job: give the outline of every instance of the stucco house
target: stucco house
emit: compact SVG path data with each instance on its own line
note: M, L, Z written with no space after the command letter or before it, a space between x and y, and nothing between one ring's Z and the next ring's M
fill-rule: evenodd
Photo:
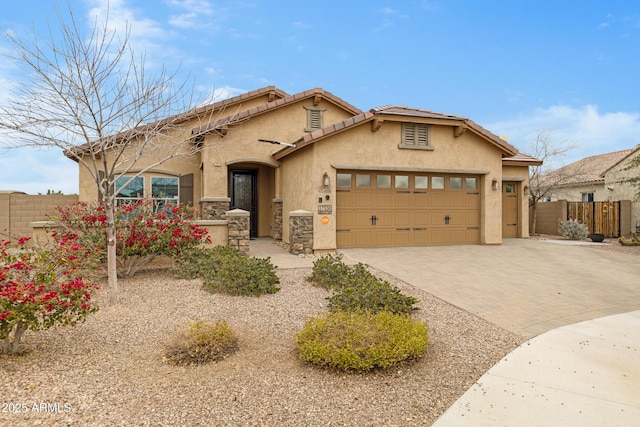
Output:
M391 246L467 244L500 244L504 237L528 238L528 209L527 190L530 165L540 164L539 160L521 153L513 146L467 118L412 108L389 105L363 111L325 90L317 88L292 95L270 85L206 107L230 112L206 124L195 124L191 131L167 136L202 147L195 162L173 159L136 180L127 188L116 188L121 198L144 197L193 203L202 219L220 225L227 220L228 212L239 208L250 213L250 237L272 237L290 244L303 238L304 251L331 251L337 248ZM87 172L80 167L80 199L88 201L97 199L95 183Z
M543 180L550 183L550 187L546 201L566 200L570 202L578 201L587 202L597 202L627 200L631 201L631 223L632 230L621 230L624 236L631 231L640 230L640 203L637 199L636 194L638 189L624 181L633 177L638 177L640 170L636 168L629 168L631 159L640 154L640 144L633 148L587 157L548 173L543 176Z

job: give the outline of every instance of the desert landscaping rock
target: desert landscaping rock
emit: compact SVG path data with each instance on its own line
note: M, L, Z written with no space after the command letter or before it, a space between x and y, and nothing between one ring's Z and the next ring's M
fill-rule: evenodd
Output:
M148 270L133 278L121 280L121 304L111 305L106 284L96 297L102 310L74 328L57 328L25 336L22 356L1 358L3 404L12 404L19 412L0 412L0 425L24 426L51 425L217 425L233 426L260 425L422 426L431 424L487 370L524 339L380 272L374 274L394 283L405 293L418 297L421 301L414 317L428 322L430 327L430 346L420 361L366 374L347 373L317 368L299 360L295 351L295 335L311 317L326 309L327 291L314 287L304 280L311 269L279 270L281 292L256 298L211 294L202 290L200 281L175 280L168 270ZM202 366L176 367L162 362L164 345L173 332L197 318L212 321L224 319L238 332L240 351L221 362Z

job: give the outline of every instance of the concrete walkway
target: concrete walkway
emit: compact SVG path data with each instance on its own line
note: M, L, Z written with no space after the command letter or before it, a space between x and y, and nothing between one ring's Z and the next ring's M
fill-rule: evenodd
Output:
M455 246L341 250L348 263L362 262L399 278L442 299L504 328L531 338L494 366L435 422L436 427L463 426L640 426L640 257L593 249L574 242L508 239L500 246ZM271 256L273 263L281 268L312 267L314 258L292 256L268 239L251 242L251 256Z
M587 427L591 426L624 427L640 425L640 310L629 313L615 315L559 328L531 339L508 355L485 374L434 423L435 427L564 426Z

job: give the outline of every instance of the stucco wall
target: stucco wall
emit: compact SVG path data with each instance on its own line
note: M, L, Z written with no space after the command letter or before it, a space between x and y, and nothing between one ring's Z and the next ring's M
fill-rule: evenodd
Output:
M314 211L314 250L320 249L335 248L335 186L337 169L374 168L388 170L463 172L481 175L480 186L482 200L481 207L481 244L499 244L502 240L501 218L502 212L501 191L492 189L492 180L502 181L501 151L470 131L458 138L454 138L452 128L448 126L433 126L430 133L434 151L399 149L401 134L401 122L386 121L377 132L372 132L369 122L327 139L320 140L311 146L282 159L284 212L299 209ZM321 224L321 215L317 214L319 198L328 195L333 202L333 215L328 215L330 224ZM322 177L325 172L329 175L332 184L328 191L322 187ZM295 188L287 188L287 182L298 177Z
M629 162L624 162L611 169L605 176L605 182L604 186L610 194L611 200L631 200L631 205L630 222L631 226L631 230L620 230L625 235L640 228L640 199L638 195L640 188L634 187L628 183L620 183L619 181L640 175L640 168L624 170ZM613 190L608 190L610 188Z
M530 233L529 232L530 228L528 191L529 181L529 168L527 167L504 166L502 170L503 181L514 181L519 183L518 193L519 201L518 213L519 213L518 223L519 227L518 232L518 237L525 238L529 237Z
M15 236L32 236L32 230L28 223L45 219L46 215L54 212L56 207L74 204L78 201L78 195L31 195L11 193L0 194L0 232L9 234Z

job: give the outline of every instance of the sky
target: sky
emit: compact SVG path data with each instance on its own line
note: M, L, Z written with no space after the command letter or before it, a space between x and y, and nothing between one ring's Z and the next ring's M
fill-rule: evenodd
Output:
M0 31L21 35L56 33L56 9L71 9L77 21L87 29L109 8L110 25L118 30L131 26L131 45L136 52L146 53L148 69L178 69L189 74L201 94L216 92L220 99L271 85L292 94L319 86L365 111L381 105L400 105L467 117L499 136L505 137L522 152L533 153L531 146L540 132L549 132L552 144L576 146L565 157L556 159L558 166L589 156L631 148L640 144L640 2L629 0L526 0L518 1L486 0L304 1L250 0L226 1L203 0L90 0L48 1L0 1ZM78 166L59 151L0 150L0 190L15 190L35 194L51 190L69 194L78 193ZM21 85L21 72L0 55L0 102L6 102L8 89ZM12 46L5 37L0 37L0 54L11 53Z

